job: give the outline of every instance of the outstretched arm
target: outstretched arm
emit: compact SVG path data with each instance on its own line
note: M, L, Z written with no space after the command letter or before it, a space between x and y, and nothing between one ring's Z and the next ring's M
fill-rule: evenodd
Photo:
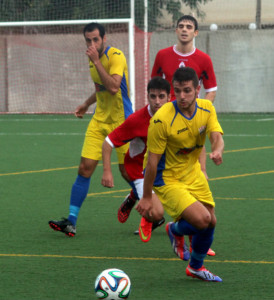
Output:
M216 165L220 165L222 162L223 161L222 158L224 147L224 143L222 135L220 132L211 132L210 136L211 148L212 152L211 152L209 157L211 158Z

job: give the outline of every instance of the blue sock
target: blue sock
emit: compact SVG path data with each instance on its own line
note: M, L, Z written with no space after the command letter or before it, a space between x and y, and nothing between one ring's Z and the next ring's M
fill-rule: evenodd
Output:
M86 178L80 175L78 175L72 187L71 194L69 211L69 215L68 220L75 226L77 221L78 215L83 202L85 199L88 192L89 187L90 183L90 178Z
M192 251L190 263L190 266L195 269L198 269L202 267L205 256L206 257L208 249L209 249L213 241L214 233L215 228L206 228L208 229L201 230L193 236L192 241Z
M171 227L171 232L176 235L182 236L183 235L193 235L197 233L198 231L198 229L197 229L189 223L183 219L180 219L179 221L172 224Z

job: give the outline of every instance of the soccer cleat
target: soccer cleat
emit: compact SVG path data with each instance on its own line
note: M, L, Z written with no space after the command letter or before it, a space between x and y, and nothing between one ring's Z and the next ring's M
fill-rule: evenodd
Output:
M192 278L197 278L204 281L221 282L222 282L222 279L218 276L215 275L209 271L203 266L202 267L198 269L194 269L188 265L188 267L186 269L186 275L189 276L194 277Z
M152 227L152 231L159 227L165 223L165 218L163 217L160 221L154 222L153 223ZM139 235L139 229L135 231L134 232L135 235Z
M60 231L64 233L68 236L70 237L74 237L76 233L76 228L68 219L64 218L60 221L56 221L52 220L48 222L50 227L54 230L56 231Z
M170 240L172 246L175 254L181 259L187 261L190 259L190 253L187 246L184 241L184 236L178 236L173 234L170 229L172 222L169 222L166 226L166 228L165 228Z
M207 253L208 256L215 256L216 255L215 251L210 248L209 249Z
M151 236L152 229L153 223L149 221L143 217L142 216L141 221L139 227L139 235L142 241L144 242L148 242L150 240Z
M130 198L130 194L128 194L121 205L118 211L118 219L120 223L125 223L127 220L133 207L134 207L136 200L131 197Z

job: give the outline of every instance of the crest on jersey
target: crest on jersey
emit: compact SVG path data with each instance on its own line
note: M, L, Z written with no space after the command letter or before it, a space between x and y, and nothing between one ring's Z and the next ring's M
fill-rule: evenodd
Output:
M185 67L185 63L182 61L181 63L180 61L179 68L184 67Z
M204 133L206 130L206 126L201 126L199 129L199 131L200 135Z

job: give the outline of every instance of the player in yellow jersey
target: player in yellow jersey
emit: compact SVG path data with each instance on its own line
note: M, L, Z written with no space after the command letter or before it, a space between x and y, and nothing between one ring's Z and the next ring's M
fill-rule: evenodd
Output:
M87 195L90 183L90 179L96 168L98 161L102 159L102 145L107 135L122 123L132 112L132 105L129 96L128 69L126 59L122 51L118 49L106 45L106 40L105 29L101 24L95 23L90 23L84 27L83 33L87 47L86 54L89 60L89 66L92 79L95 85L95 92L81 105L76 108L75 113L76 117L81 118L88 111L89 106L96 102L96 108L95 113L87 128L84 143L82 150L81 159L76 180L72 187L69 210L69 216L60 221L50 220L49 224L52 229L62 232L71 237L76 234L76 224L79 212L83 202ZM124 157L128 148L128 144L116 149L119 164L119 168L123 176L127 179L127 174L124 167Z
M168 103L161 107L151 119L148 132L146 165L145 170L143 198L139 202L135 209L144 217L147 215L151 216L152 206L151 198L153 189L162 203L165 210L175 220L166 225L166 230L176 255L185 260L189 257L189 252L184 242L184 235L192 235L192 250L190 262L186 270L187 275L207 281L223 281L220 277L213 274L202 265L208 250L212 244L216 218L214 210L215 204L206 178L199 163L199 156L206 139L206 134L210 138L212 152L210 157L216 165L221 165L224 146L224 142L222 137L223 131L218 121L215 109L211 101L197 98L200 88L196 72L190 67L176 69L173 78L173 84L176 100Z

